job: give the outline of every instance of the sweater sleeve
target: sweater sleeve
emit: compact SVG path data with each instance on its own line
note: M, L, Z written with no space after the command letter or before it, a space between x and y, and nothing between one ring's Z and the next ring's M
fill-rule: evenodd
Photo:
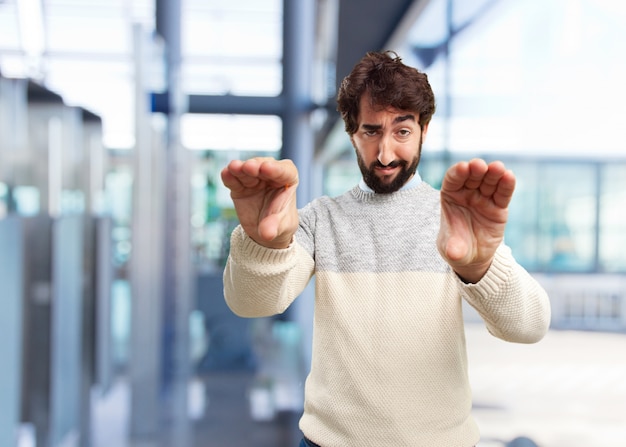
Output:
M295 299L304 289L313 275L314 265L313 259L295 239L287 249L271 249L262 246L253 241L239 225L231 234L231 245L230 252L224 272L224 296L227 304L234 313L242 317L263 317L283 313Z
M498 248L492 264L486 275L477 284L465 284L460 281L462 290L468 303L475 308L485 322L487 327L491 334L506 341L522 343L535 343L542 339L547 332L550 324L551 312L549 299L546 292L534 278L514 260L510 250L507 246L503 245Z

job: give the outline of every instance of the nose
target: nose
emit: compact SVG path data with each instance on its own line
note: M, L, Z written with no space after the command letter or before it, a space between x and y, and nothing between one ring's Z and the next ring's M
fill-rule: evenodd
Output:
M387 166L394 161L394 154L388 136L383 135L380 139L378 151L378 155L377 159L383 166Z

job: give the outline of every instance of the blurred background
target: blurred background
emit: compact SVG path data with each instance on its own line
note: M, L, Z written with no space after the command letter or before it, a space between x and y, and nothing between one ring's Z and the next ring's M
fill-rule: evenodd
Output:
M622 447L626 436L626 156L624 133L626 118L626 6L619 0L143 0L0 0L0 328L0 445L25 447L116 446L238 446L277 447L298 446L303 384L309 365L313 292L311 285L284 316L250 321L233 316L223 302L221 277L231 231L238 222L218 172L231 159L262 155L292 158L300 168L299 206L322 194L337 195L356 184L359 177L355 156L334 107L337 85L366 51L393 49L409 64L427 71L438 101L419 171L436 188L449 164L472 157L503 160L518 176L506 238L516 257L550 292L553 314L551 331L539 345L510 345L490 337L474 313L467 309L467 338L475 416L484 435L479 446Z

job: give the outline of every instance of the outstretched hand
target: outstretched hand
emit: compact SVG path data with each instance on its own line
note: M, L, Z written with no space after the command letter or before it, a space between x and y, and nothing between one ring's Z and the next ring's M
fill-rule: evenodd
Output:
M296 189L298 182L298 171L292 160L277 160L266 157L257 157L245 161L235 160L230 162L221 172L221 177L225 186L230 189L232 198L240 223L247 234L259 244L271 248L286 248L290 244L298 226L298 216L296 202Z
M468 162L460 162L449 168L445 175L441 189L441 224L438 240L438 249L442 256L463 280L470 283L478 282L486 272L491 264L497 247L502 243L508 215L508 208L515 186L515 175L500 162L487 163L480 159L474 159Z

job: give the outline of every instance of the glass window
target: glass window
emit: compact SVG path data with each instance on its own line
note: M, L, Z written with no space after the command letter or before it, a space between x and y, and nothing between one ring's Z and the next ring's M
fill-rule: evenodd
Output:
M259 1L249 0L235 0L227 2L186 0L183 10L182 43L183 60L182 75L182 85L186 93L219 95L228 94L244 96L275 96L281 93L282 85L282 4L280 0Z
M452 1L432 0L409 32L402 53L428 73L438 100L438 111L429 132L429 143L431 147L456 153L503 153L587 155L593 146L595 155L622 154L621 124L626 117L623 105L626 99L622 81L626 76L626 58L614 56L624 53L626 8L623 2L607 1L528 0L521 2L487 2L483 0ZM447 4L452 4L454 35L450 43L450 57L447 62L444 51L447 33L445 26ZM450 120L446 129L435 122L445 116L446 96L451 95ZM583 86L595 86L588 94L577 94ZM587 114L584 110L595 110L603 113ZM446 69L449 74L449 82L445 82ZM584 118L585 127L579 126Z
M607 272L626 272L626 215L624 211L626 207L626 164L611 164L603 167L601 178L600 217L599 250L599 262L601 270Z
M516 174L517 182L515 194L510 206L508 223L506 233L506 242L512 249L515 257L526 269L533 271L564 272L588 272L596 270L596 243L597 217L596 180L597 168L595 164L567 163L544 163L538 161L505 162Z
M516 189L509 208L509 220L506 228L505 241L511 248L515 257L519 263L529 270L540 270L537 251L538 243L538 226L537 222L538 202L538 167L536 163L524 162L507 163L507 167L513 170L516 176Z
M539 167L538 216L539 228L538 253L540 261L547 270L560 271L592 271L595 267L596 196L596 165L575 165L547 164Z

